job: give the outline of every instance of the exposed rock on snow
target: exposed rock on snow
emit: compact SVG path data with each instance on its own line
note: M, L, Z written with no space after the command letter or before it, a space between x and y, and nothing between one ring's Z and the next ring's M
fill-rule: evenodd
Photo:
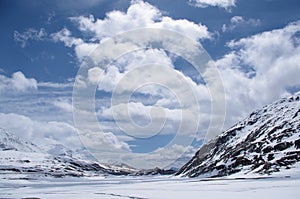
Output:
M236 173L247 174L269 174L283 170L293 168L296 162L300 161L300 92L293 96L279 100L252 113L248 117L206 144L196 153L194 157L177 172L177 175L193 177L202 175L207 176L224 176Z

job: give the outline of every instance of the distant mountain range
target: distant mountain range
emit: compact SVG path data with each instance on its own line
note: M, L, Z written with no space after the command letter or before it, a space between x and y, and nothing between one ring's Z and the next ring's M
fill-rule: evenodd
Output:
M0 128L0 173L2 177L7 178L4 176L11 176L10 174L17 176L21 179L32 179L49 176L52 177L63 177L68 176L81 177L85 176L126 175L135 175L133 176L141 175L172 174L176 172L172 170L166 170L157 168L144 170L139 170L128 166L124 164L118 165L99 164L98 162L82 157L79 155L74 155L75 153L61 145L57 145L51 150L45 151L29 141L26 141Z
M4 130L5 129L0 129L0 173L5 174L12 172L22 174L29 174L58 177L69 176L87 176L111 174L116 175L125 175L137 172L137 170L123 165L122 167L112 166L101 164L95 161L81 159L80 156L74 157L73 153L62 146L58 146L51 151L51 153L44 151L34 144L28 141L23 140Z
M300 92L290 97L282 99L264 107L260 110L255 111L249 115L246 119L242 120L226 131L200 148L191 160L184 165L175 175L192 177L203 176L214 177L231 175L232 174L240 174L244 175L251 174L268 174L294 168L296 163L300 161Z

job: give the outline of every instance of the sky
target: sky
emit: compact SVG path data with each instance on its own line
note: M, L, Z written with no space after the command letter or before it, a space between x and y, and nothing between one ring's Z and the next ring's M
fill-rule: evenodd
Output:
M122 162L138 167L162 167L179 166L189 159L199 147L210 138L209 133L216 135L245 117L253 111L273 101L300 91L300 2L296 0L160 0L115 0L89 0L85 1L73 0L58 1L32 0L0 0L0 127L34 142L48 150L62 145L80 153L86 149L101 162L117 163ZM203 60L197 60L193 47L200 48ZM211 64L199 70L200 63L204 60Z

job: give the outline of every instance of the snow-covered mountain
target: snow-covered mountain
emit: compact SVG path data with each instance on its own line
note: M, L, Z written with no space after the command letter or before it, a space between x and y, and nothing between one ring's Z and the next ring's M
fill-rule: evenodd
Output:
M0 172L2 177L6 176L3 174L19 174L26 177L24 178L30 178L48 176L58 177L69 176L89 176L113 174L114 175L122 175L131 174L138 171L134 169L124 166L120 167L101 164L95 161L80 158L78 155L73 155L73 152L60 145L50 151L45 151L34 144L28 141L23 140L8 132L0 128Z
M0 128L0 173L2 178L8 178L5 176L15 176L12 178L31 179L49 176L56 177L73 176L78 177L83 176L116 175L129 175L133 176L148 175L166 175L175 173L175 170L167 170L156 168L155 169L139 170L128 166L124 164L116 165L100 164L97 162L80 155L62 145L55 145L52 149L47 151L28 141L26 141Z
M223 176L233 174L268 174L294 168L297 162L300 162L300 92L290 97L282 99L264 107L252 113L245 119L224 132L219 136L201 147L191 160L182 167L177 173L177 175L190 177L203 176Z

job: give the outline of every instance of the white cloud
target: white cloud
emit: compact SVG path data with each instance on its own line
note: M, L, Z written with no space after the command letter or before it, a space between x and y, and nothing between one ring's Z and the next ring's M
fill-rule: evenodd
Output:
M232 17L230 21L231 23L235 24L239 23L244 22L244 18L241 16L235 16L233 17Z
M200 24L196 24L190 21L184 19L180 20L175 20L167 16L163 16L162 12L152 5L148 3L141 1L132 1L132 2L126 13L119 11L112 11L106 14L106 18L102 19L96 19L91 15L88 17L81 16L72 18L70 19L79 24L79 29L84 32L94 33L94 38L102 39L108 37L131 30L141 28L164 28L172 30L177 31L196 40L210 38L210 34L207 30L206 26Z
M32 40L39 41L46 39L48 34L47 33L44 28L42 28L39 30L37 30L33 28L30 28L28 29L22 33L18 32L19 31L14 31L13 37L15 42L20 43L21 47L24 48L25 48L28 43L28 41Z
M73 81L72 79L70 82L64 83L48 82L39 82L37 83L38 87L45 88L50 88L55 89L62 88L60 89L67 88L72 88L74 84L75 83L71 81Z
M123 76L120 78L110 78L112 83L114 79L120 79L115 85L111 85L115 90L112 99L112 106L107 108L101 109L100 116L104 119L114 119L122 122L122 127L130 132L134 135L141 136L146 136L154 132L158 133L164 127L162 133L173 134L179 132L189 134L195 132L195 126L199 122L200 128L204 131L207 126L207 115L210 111L210 98L207 89L203 84L199 86L188 77L184 76L181 72L175 70L170 66L165 66L147 65L143 67L139 67L123 73L118 72L114 77L119 76ZM143 97L134 102L127 101L128 93L136 93L153 98L153 103L146 105ZM138 122L150 125L144 128L141 128L133 124L134 118L138 118ZM150 114L152 110L157 114ZM179 122L181 125L181 130L178 126ZM127 66L132 66L129 62ZM198 112L200 108L201 113ZM169 121L166 123L163 121ZM114 67L116 71L118 70ZM200 123L199 118L201 118Z
M174 67L170 58L166 54L163 50L155 49L145 49L133 52L120 57L116 62L110 65L104 70L99 67L94 67L88 70L88 80L90 83L97 84L99 83L98 90L103 90L107 92L112 92L113 90L124 76L128 74L128 72L139 68L143 67L147 68L147 65L156 64L159 59L159 64L162 67ZM135 80L135 82L142 82L144 76L140 75L137 77L133 77ZM156 90L150 90L154 92L151 94L155 94ZM164 76L164 73L159 75ZM128 83L134 83L132 82L125 82ZM137 79L140 77L142 79ZM127 85L123 87L126 88Z
M30 118L26 116L13 113L6 114L4 113L0 113L0 127L5 129L24 139L29 140L41 147L47 150L51 149L54 144L62 144L68 148L75 149L82 148L79 138L74 127L67 123L54 121L44 122L37 121Z
M194 6L204 8L210 6L215 6L227 9L231 9L230 8L235 6L236 0L189 0L189 3L193 5Z
M55 145L60 144L66 147L75 151L79 150L84 148L78 134L76 129L70 124L65 122L51 121L40 121L34 120L26 116L18 114L12 113L7 114L3 113L0 113L0 127L5 129L23 139L31 141L36 144L40 147L46 150L54 149ZM91 138L90 140L89 138L90 146L95 146L95 148L99 148L103 147L115 149L119 149L127 151L130 151L129 145L125 142L120 140L126 139L124 136L120 139L111 132L100 133L92 132L88 134Z
M229 25L223 24L222 29L223 32L230 31L231 31L239 27L241 28L246 27L255 27L260 25L261 23L259 19L255 19L251 18L249 19L245 19L241 16L235 16L231 18L230 23Z
M96 132L94 131L84 132L84 136L81 136L81 140L92 152L96 151L98 152L102 152L103 157L98 157L100 161L104 162L108 160L104 158L107 158L104 154L108 155L108 158L116 157L116 161L118 157L115 156L117 152L125 153L131 151L129 146L126 142L122 141L121 140L121 139L125 139L124 136L119 139L114 133L110 132L104 132L98 131Z
M287 90L291 87L300 85L299 75L300 73L300 44L296 42L300 37L296 35L300 30L300 21L288 24L285 28L265 32L246 38L241 39L237 41L232 41L227 44L233 50L216 62L220 70L226 92L228 112L227 111L228 118L227 125L237 121L255 109L260 107L288 94L291 91Z
M131 133L135 136L139 137L150 137L158 133L175 134L181 119L181 109L170 109L162 107L150 105L146 106L140 102L128 102L130 103L116 105L102 111L101 116L110 119L117 118L121 121L115 121L118 122L123 122L122 126L127 133ZM147 128L143 128L143 132L140 131L139 125ZM133 129L130 128L135 123ZM161 113L162 114L153 114L156 113ZM159 132L161 130L164 132Z
M20 71L18 72L13 73L11 78L3 75L0 75L0 94L2 93L9 94L24 93L29 92L36 91L38 87L37 85L37 81L35 79L31 78L26 78L24 74Z
M87 40L90 42L85 42L81 39L77 38L71 36L71 32L65 28L58 32L51 35L55 41L62 41L68 47L74 47L77 57L80 60L94 50L100 42L100 43L111 37L124 32L141 28L155 28L166 29L178 32L196 41L203 39L211 39L211 34L205 25L199 24L183 19L175 20L167 16L163 16L162 12L152 5L142 1L132 1L127 11L128 12L116 11L112 11L106 14L105 19L96 19L91 14L89 17L83 16L69 18L78 25L79 29L83 34L88 33L84 36L91 37ZM128 44L119 47L122 48L131 49L129 45L134 45L132 44ZM110 52L115 54L118 52ZM143 37L141 34L139 37Z
M101 68L97 67L94 67L88 70L88 81L94 84L98 84L99 80L99 78L103 76L104 72Z
M57 100L53 102L53 105L67 112L72 112L73 110L73 108L72 103L67 100Z
M122 141L120 141L120 139L114 134L110 132L103 132L101 135L101 139L96 142L95 141L97 148L100 148L98 147L102 145L99 145L99 141L102 142L106 142L111 146L109 147L114 147L114 148L127 151L131 151L129 145L126 143ZM97 138L97 136L94 137Z
M145 157L146 159L150 158L148 159L159 160L162 162L159 164L164 164L164 163L166 160L172 162L173 165L176 161L176 165L173 166L184 166L182 165L186 163L186 160L188 160L192 158L192 157L198 149L195 148L191 146L184 146L176 144L174 144L169 147L170 148L164 149L166 148L159 148L154 152L160 157L151 157L151 153L149 156L150 157Z
M51 34L52 39L56 42L60 41L64 43L66 45L64 46L70 47L79 45L83 43L83 40L78 38L75 38L71 36L71 32L67 29L65 28L56 33Z
M75 49L75 54L78 60L81 61L92 52L100 45L97 43L81 43L81 44L76 46ZM77 39L75 38L74 38L72 39Z

